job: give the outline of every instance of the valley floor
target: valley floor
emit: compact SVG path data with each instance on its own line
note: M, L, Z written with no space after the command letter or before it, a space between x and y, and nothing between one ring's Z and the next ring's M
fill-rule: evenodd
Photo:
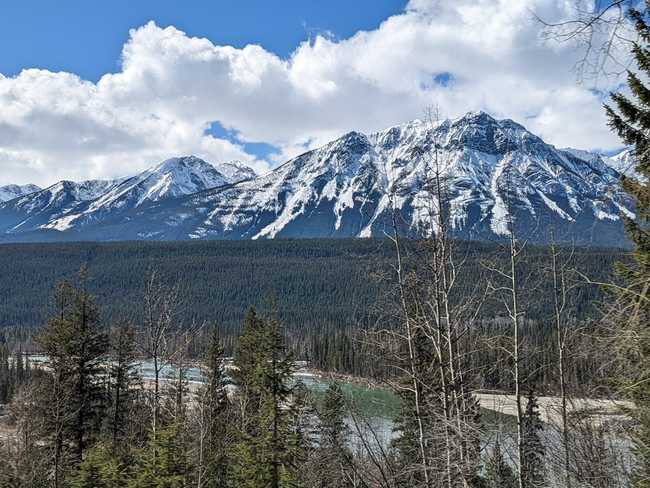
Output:
M625 410L632 407L631 402L617 400L585 398L575 398L568 401L567 409L570 416L587 415L596 423L600 424L606 420L622 419L626 418ZM516 416L517 412L516 399L515 395L498 392L477 392L475 394L482 408L506 415ZM561 422L561 398L554 396L542 396L537 398L541 418L544 423L557 424Z

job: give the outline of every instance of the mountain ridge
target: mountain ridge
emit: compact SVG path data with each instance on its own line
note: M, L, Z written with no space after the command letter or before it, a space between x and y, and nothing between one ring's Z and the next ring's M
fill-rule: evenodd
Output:
M390 230L393 212L398 212L400 233L415 236L437 232L430 215L437 210L431 199L430 182L434 160L448 191L448 206L452 235L459 238L486 240L504 238L512 221L520 235L531 235L533 241L543 242L552 226L561 240L602 245L622 243L622 216L634 217L632 202L620 187L615 162L602 155L571 149L557 149L511 119L498 120L484 112L471 112L461 117L432 123L416 120L369 134L352 131L329 143L295 157L266 174L170 195L164 198L149 198L146 202L101 214L101 219L84 207L77 213L66 212L47 224L30 228L29 232L35 233L47 229L62 231L65 239L119 240L124 239L249 239L288 237L367 237L381 235ZM103 196L85 205L106 208ZM8 211L0 204L0 233L3 228L3 212Z
M0 186L0 203L3 202L15 199L27 194L36 192L42 189L36 185L30 184L23 185L11 184Z

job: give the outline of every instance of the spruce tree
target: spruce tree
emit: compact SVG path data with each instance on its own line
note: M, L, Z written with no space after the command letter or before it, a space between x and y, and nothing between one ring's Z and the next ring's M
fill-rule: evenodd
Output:
M341 488L350 486L348 475L351 467L352 455L347 445L347 441L350 433L349 429L345 422L345 400L340 385L335 382L331 382L327 389L320 409L318 413L319 426L318 431L318 447L314 454L314 477L317 482L316 486L322 488Z
M425 468L430 478L438 479L451 478L453 483L458 476L446 470L445 438L450 432L446 432L445 407L442 393L444 389L441 381L440 364L434 356L422 328L417 328L413 338L413 361L409 369L409 373L401 379L397 391L400 398L400 410L396 419L394 428L396 435L392 445L396 452L396 467L398 483L415 487L428 485L422 474ZM422 465L422 444L424 447L426 467ZM416 406L416 395L421 408L418 416ZM406 369L404 365L400 365L401 371ZM415 391L413 384L417 385L418 391Z
M110 347L110 360L108 368L108 382L110 402L107 414L107 426L113 453L124 452L133 432L131 419L136 399L135 387L139 384L140 380L136 367L136 358L135 331L130 325L122 323L112 328Z
M620 93L611 94L616 108L605 106L611 127L625 143L631 145L637 162L636 169L641 179L622 176L622 186L635 201L637 220L624 217L627 233L634 245L634 263L618 267L619 275L625 280L625 285L617 289L618 316L616 326L626 331L624 342L621 346L623 359L631 365L624 381L625 388L635 405L634 415L639 425L635 437L635 451L638 458L638 467L634 483L637 488L650 487L650 233L648 223L650 219L650 88L643 81L650 73L650 25L647 20L647 15L632 8L630 15L635 24L638 40L633 43L632 52L639 74L628 70L627 83L632 96L628 97ZM650 1L645 0L646 13L650 7Z
M293 389L291 385L294 369L293 360L286 351L281 325L277 319L260 319L252 308L247 314L242 335L235 359L238 402L242 428L231 454L234 482L236 486L244 488L296 486L298 477L296 461L301 458L300 445L296 444L294 405L292 398Z
M288 438L291 453L289 459L290 463L297 474L295 483L303 485L307 482L309 473L307 472L310 468L308 463L315 450L318 431L316 423L317 419L317 415L314 403L314 399L303 381L299 380L293 386L290 400L291 406L290 430Z
M188 477L190 472L185 448L179 430L179 426L174 423L163 428L159 428L155 435L151 435L149 443L141 452L136 462L135 473L132 479L128 484L129 488L181 488L187 486Z
M257 384L260 355L266 354L262 349L262 338L264 333L265 321L259 317L255 309L251 307L246 311L243 328L235 354L235 368L233 372L233 377L238 389L238 398L244 414L241 419L243 423L242 427L245 431L248 419L252 418L259 409L260 405L259 389Z
M88 450L84 460L72 477L69 484L70 488L123 488L127 486L128 480L128 469L123 465L119 459L114 456L110 450L98 445Z
M51 319L38 340L46 356L56 384L59 390L52 393L66 400L59 428L64 437L63 441L75 445L73 450L77 464L82 461L85 448L88 444L99 432L103 410L105 406L104 369L103 361L108 350L108 341L107 336L100 326L98 310L92 297L85 289L86 271L83 267L79 275L80 283L79 288L63 282L59 287L57 293L57 300L61 305L57 315Z
M523 456L521 473L523 481L523 486L527 488L540 488L546 486L545 461L545 449L540 434L543 429L542 422L539 413L538 404L532 388L528 391L527 400L522 423Z
M209 488L221 488L227 486L228 480L228 450L232 435L230 423L233 415L228 396L229 381L225 372L225 361L223 348L217 327L213 326L206 355L203 373L205 384L199 391L197 395L198 413L198 431L196 437L198 441L197 486Z

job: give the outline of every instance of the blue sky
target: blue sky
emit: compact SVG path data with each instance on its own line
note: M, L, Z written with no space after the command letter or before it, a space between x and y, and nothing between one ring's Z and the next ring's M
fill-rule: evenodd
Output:
M402 11L406 4L405 0L210 0L180 2L176 0L116 0L106 1L84 0L3 0L0 16L0 72L7 76L18 74L22 69L35 67L75 73L88 80L97 81L104 73L118 71L121 48L128 38L129 29L138 27L152 20L162 27L172 25L197 37L206 37L216 44L242 47L248 44L260 44L267 50L283 57L288 56L300 42L319 33L328 32L339 38L346 38L358 31L376 29L383 20Z
M621 144L608 128L602 108L603 94L619 87L620 80L577 83L573 69L581 53L569 44L551 45L540 40L540 26L531 15L533 11L554 22L576 15L569 2L546 0L244 0L233 1L106 0L5 0L0 10L0 184L11 183L48 185L62 179L112 178L130 175L172 157L193 154L213 163L240 160L262 173L305 151L321 146L352 130L370 133L422 117L427 107L438 106L443 117L456 118L469 111L484 110L496 117L517 120L546 141L561 147L612 150Z

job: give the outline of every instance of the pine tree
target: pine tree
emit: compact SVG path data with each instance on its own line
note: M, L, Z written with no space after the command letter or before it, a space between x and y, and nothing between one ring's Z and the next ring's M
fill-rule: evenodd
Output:
M86 271L83 267L79 275L80 287L76 288L66 283L59 284L57 301L61 304L58 315L51 319L39 339L40 344L47 357L58 391L52 393L67 400L61 416L62 424L56 427L62 431L57 434L65 436L62 441L72 443L77 464L82 461L85 448L100 430L101 416L105 403L105 389L103 384L104 362L108 347L108 340L99 323L98 311L93 298L85 289Z
M636 407L634 413L639 425L635 438L635 451L638 458L638 467L634 484L637 488L650 487L650 232L648 224L650 217L650 90L642 80L650 74L650 27L643 12L632 9L630 15L636 26L638 41L633 43L632 53L640 74L628 70L627 81L632 97L627 97L619 93L611 94L618 111L609 106L605 107L612 129L619 134L625 143L633 146L633 153L637 161L636 169L642 180L622 176L622 186L635 200L637 220L625 218L627 234L635 246L634 263L626 266L620 265L618 269L619 274L625 281L625 286L617 289L618 314L617 327L626 329L622 355L624 360L632 363L624 385ZM646 0L646 12L650 5L650 1Z
M522 473L523 485L527 488L540 488L546 486L545 463L545 449L540 434L543 429L542 421L539 414L537 401L532 388L528 391L526 407L524 413L522 426L523 438L523 446Z
M489 457L486 463L486 471L485 475L486 479L486 488L513 488L517 486L517 482L512 469L504 459L499 439L497 437Z

